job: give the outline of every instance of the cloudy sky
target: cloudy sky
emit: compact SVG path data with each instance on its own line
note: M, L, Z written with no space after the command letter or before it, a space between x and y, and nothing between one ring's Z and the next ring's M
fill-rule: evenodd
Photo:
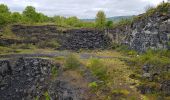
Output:
M134 15L142 13L146 7L146 6L151 5L155 6L156 5L163 1L164 0L0 0L0 3L7 4L11 11L17 11L22 12L26 6L30 5L35 7L37 10L38 11L50 16L57 15L61 15L67 17L72 16L76 16L80 18L94 18L98 10L102 10L106 12L107 17L118 16L130 15Z

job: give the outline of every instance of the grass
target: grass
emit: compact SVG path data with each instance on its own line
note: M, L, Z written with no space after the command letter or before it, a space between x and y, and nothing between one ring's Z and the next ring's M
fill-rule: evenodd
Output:
M93 75L99 79L103 81L105 81L107 78L107 70L105 64L104 66L104 62L103 64L99 59L90 59L89 62L88 68L91 70Z
M149 87L153 89L154 92L150 94L146 94L148 98L149 97L150 98L154 96L154 98L159 98L157 97L165 95L160 91L161 82L165 81L170 79L170 73L168 71L164 70L168 68L166 67L170 65L170 51L168 50L151 50L151 49L138 56L134 57L133 56L130 60L130 66L135 66L131 68L134 74L130 75L131 78L139 79L140 83L138 86L140 86ZM143 71L142 67L145 65L152 66L151 68L150 66L149 72L151 75L152 76L156 73L158 73L157 76L153 76L155 77L151 80L150 80L147 78L142 77Z
M48 92L47 91L44 93L45 99L46 100L51 100Z
M8 25L4 27L3 28L2 38L15 39L16 39L20 40L19 36L18 38L14 33L12 33L11 29L11 25Z
M56 67L57 66L52 66L52 75L54 78L58 75L58 71Z
M128 76L131 75L133 73L126 64L126 63L120 60L119 58L125 58L122 53L114 51L109 51L105 50L103 51L92 52L89 54L93 54L98 56L102 56L113 57L113 58L98 59L94 58L80 61L89 68L92 72L94 76L98 77L98 79L103 81L103 83L93 82L89 83L89 85L88 86L92 88L92 93L94 93L102 100L113 100L115 96L114 97L112 93L115 89L116 91L121 93L124 95L121 95L122 97L127 99L128 100L132 100L128 98L136 98L139 100L140 100L139 98L143 96L134 89L136 88L130 85L130 84L134 83L139 84L139 81L137 80L132 79ZM107 77L107 78L104 77L108 76ZM106 92L103 91L108 91ZM97 88L96 86L97 84Z
M80 62L77 57L73 54L70 54L66 57L64 65L66 69L75 69L79 67L80 66Z
M51 40L49 41L43 41L37 44L37 47L40 48L58 48L60 46L58 42L55 40Z

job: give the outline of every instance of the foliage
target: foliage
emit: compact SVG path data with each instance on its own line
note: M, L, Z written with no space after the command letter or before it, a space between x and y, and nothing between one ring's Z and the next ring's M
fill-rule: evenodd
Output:
M112 94L117 95L122 95L127 96L130 92L128 90L122 89L114 89L113 91L112 89Z
M4 4L0 4L0 26L5 25L9 23L11 19L10 14L9 8L5 5Z
M115 23L113 23L113 27L118 27L126 25L128 25L132 24L133 20L132 18L127 18L129 19L122 19L119 21Z
M98 86L99 85L95 82L92 82L88 84L88 87L93 88L97 88Z
M50 97L48 92L46 90L45 94L44 92L45 100L50 100Z
M79 67L80 66L80 62L76 56L72 54L69 54L65 60L65 64L64 64L67 70L68 69L75 69Z
M99 59L90 59L90 64L89 62L88 68L90 68L92 72L92 74L98 78L99 79L103 81L105 81L107 78L107 70L105 64L104 66L104 62L103 64Z
M103 29L105 28L106 22L106 16L104 12L102 11L98 11L97 15L96 16L96 26L97 28L102 30Z
M152 50L151 49L149 50L145 53L137 57L132 58L131 61L135 64L139 66L146 64L150 64L155 66L162 67L170 64L170 57L169 59L170 55L170 52L167 50L156 50L158 51Z
M23 16L24 16L26 22L33 22L31 23L36 22L44 22L48 20L48 17L41 13L37 13L35 8L31 6L27 6L23 12Z
M92 89L93 93L95 90L96 92L99 86L96 82L92 82L88 84L88 87Z
M52 66L52 76L55 77L58 75L58 71L56 66Z
M12 22L15 23L19 23L23 21L23 17L20 13L16 12L15 12L11 14Z
M113 21L107 21L106 24L106 26L108 29L113 27Z

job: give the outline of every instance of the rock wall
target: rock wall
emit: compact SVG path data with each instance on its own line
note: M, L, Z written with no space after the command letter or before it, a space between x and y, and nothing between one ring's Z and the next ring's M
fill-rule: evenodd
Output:
M23 38L26 40L30 40L39 42L44 41L54 40L60 43L60 45L59 49L67 49L71 50L86 49L103 49L109 47L109 46L111 42L107 35L105 35L103 31L101 31L93 29L75 29L62 31L56 28L58 27L53 25L37 26L30 26L14 25L12 28L13 33L14 33L19 37Z
M50 86L49 82L51 82L50 79L52 76L52 67L56 67L57 70L59 68L59 64L52 63L50 60L37 58L18 58L16 59L0 60L0 98L3 100L32 100L36 98L36 96L43 96L44 92L50 90Z
M137 16L142 18L140 18L132 23L131 25L127 25L122 27L117 27L114 29L108 30L108 33L109 35L112 39L112 41L120 44L124 44L128 45L131 49L134 49L140 52L146 51L148 48L157 49L165 49L169 48L170 34L170 13L165 15L161 13L158 12L148 17L142 17L140 16L144 16L142 15Z

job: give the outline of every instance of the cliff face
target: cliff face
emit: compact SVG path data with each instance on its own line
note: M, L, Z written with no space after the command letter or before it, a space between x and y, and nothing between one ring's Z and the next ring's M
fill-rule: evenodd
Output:
M109 47L109 46L111 42L107 35L104 34L104 31L102 31L91 29L75 29L63 31L57 29L57 26L45 25L47 26L30 26L14 25L12 28L13 33L17 36L21 38L24 38L25 42L27 39L28 42L36 44L43 41L49 41L53 40L59 43L61 45L57 48L60 49L74 50L83 49L103 49ZM5 43L7 44L6 41Z
M135 21L130 25L129 25L122 27L118 27L114 29L108 31L108 33L111 37L113 42L120 43L120 44L124 44L128 45L131 49L134 49L140 52L146 51L148 48L157 49L165 49L169 48L170 32L170 13L164 15L158 12L150 16L145 18L141 18L136 21Z

